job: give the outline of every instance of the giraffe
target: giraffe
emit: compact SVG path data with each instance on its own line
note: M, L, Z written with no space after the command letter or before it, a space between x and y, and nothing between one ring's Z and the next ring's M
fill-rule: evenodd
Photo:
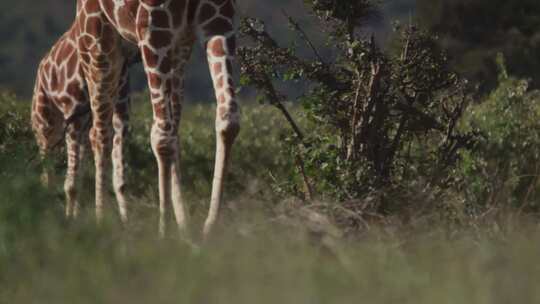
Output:
M236 100L232 75L232 62L236 46L236 37L233 22L235 11L235 0L77 0L77 45L88 86L93 117L91 137L96 169L96 196L97 216L102 218L103 188L111 132L110 123L115 97L118 93L117 83L126 58L120 50L125 43L137 46L141 53L149 88L153 112L153 121L150 138L151 146L158 164L159 200L159 235L165 236L165 215L167 206L172 205L179 230L182 236L188 232L187 216L180 188L179 147L178 133L184 90L184 67L190 56L194 44L198 39L205 47L217 102L215 129L216 133L216 155L210 207L203 229L203 236L208 236L217 219L221 200L226 169L232 146L239 131L239 107Z
M85 78L81 67L78 53L75 29L77 25L73 24L69 30L55 43L50 51L44 56L38 68L32 102L31 117L32 127L43 159L65 138L68 165L64 185L66 199L65 214L67 218L77 218L79 211L79 202L77 198L78 179L80 168L80 164L83 158L90 117L90 104ZM123 68L122 76L119 80L119 99L115 105L113 117L114 141L112 154L114 169L114 188L119 207L122 222L127 222L123 155L124 141L127 131L129 115L129 83L126 64ZM41 178L49 185L51 172L46 171ZM137 54L125 54L131 58L136 58Z

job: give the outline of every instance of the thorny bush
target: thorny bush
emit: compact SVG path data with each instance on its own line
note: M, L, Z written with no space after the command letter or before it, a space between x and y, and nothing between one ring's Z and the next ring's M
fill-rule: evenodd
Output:
M377 4L372 1L331 1L305 0L318 19L318 24L328 40L326 54L334 55L324 56L299 23L289 15L290 28L311 49L312 55L306 55L294 46L282 46L270 34L262 21L250 18L241 21L240 32L249 43L239 49L242 72L241 84L256 88L265 101L281 109L294 129L289 139L289 148L298 162L287 190L305 198L310 198L313 193L322 198L331 198L343 202L357 201L383 189L410 187L412 183L423 181L423 187L445 188L453 183L448 173L456 164L461 150L473 147L476 138L474 129L465 133L458 130L459 122L470 103L472 88L452 71L445 53L437 47L436 37L415 26L395 26L395 40L389 50L380 49L373 36L365 37L357 28L370 18L378 16ZM294 121L283 104L291 99L279 83L292 81L308 83L298 101L308 122L304 132ZM389 208L384 202L375 207L381 212Z

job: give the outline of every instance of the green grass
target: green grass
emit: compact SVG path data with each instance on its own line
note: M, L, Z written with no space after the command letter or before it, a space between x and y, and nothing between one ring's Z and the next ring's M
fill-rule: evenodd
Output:
M540 233L523 234L517 231L507 235L506 239L478 240L468 235L450 238L443 233L417 234L412 240L400 235L390 236L380 232L367 234L361 239L337 241L329 248L301 230L287 225L272 223L259 216L257 225L245 215L238 215L234 222L222 226L214 239L201 247L192 247L174 238L158 241L150 228L145 233L124 231L112 225L96 229L91 220L69 225L60 225L53 220L44 222L33 231L25 233L13 243L11 254L0 257L0 302L7 303L319 303L538 303L540 296L537 284L540 279L540 267L537 262L540 245Z
M149 115L145 104L136 104L134 111L132 133L128 151L132 222L126 229L120 226L115 205L108 205L106 224L96 227L93 215L91 169L85 175L82 200L85 206L81 219L75 222L67 222L62 217L63 199L61 185L50 193L39 184L39 163L31 160L37 149L25 126L26 113L19 104L10 108L5 101L0 109L5 113L20 113L0 121L4 127L0 143L0 303L273 303L479 303L540 303L540 290L536 288L540 280L540 231L537 224L522 217L505 216L497 222L457 229L431 221L416 225L370 223L369 228L352 236L342 237L327 226L318 226L300 215L307 207L294 200L284 200L273 193L269 175L286 176L289 157L280 153L284 122L269 108L248 105L244 109L243 129L236 147L223 215L216 232L207 243L200 243L199 232L207 209L214 146L213 109L206 106L191 106L185 111L182 132L182 164L186 191L191 215L194 245L178 239L170 219L168 238L157 240L156 176L155 163L148 144ZM62 157L54 161L59 168L63 167Z

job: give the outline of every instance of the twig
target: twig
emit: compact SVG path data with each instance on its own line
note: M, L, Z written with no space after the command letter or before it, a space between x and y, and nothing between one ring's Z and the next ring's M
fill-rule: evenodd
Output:
M304 162L300 154L297 154L296 157L297 166L298 166L303 179L304 185L305 190L306 200L311 201L312 201L313 197L313 190L311 184L307 175L305 171L305 167Z
M356 127L358 123L359 117L361 111L360 106L360 95L362 87L362 81L363 75L360 74L358 70L357 71L358 78L358 82L353 108L353 116L351 128L351 142L348 148L347 155L347 160L351 160L355 153L357 146L357 129Z
M299 32L304 41L306 42L320 62L326 65L326 64L322 57L316 48L307 34L295 20L289 15L288 15L284 9L282 9L282 13L288 20L293 26L295 30Z

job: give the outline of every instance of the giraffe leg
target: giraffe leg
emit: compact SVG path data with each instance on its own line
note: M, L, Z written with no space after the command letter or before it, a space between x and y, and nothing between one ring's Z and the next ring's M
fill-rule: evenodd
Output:
M159 228L159 233L162 238L165 234L165 228L166 208L172 204L174 208L175 216L178 226L181 235L187 235L187 218L182 199L180 187L179 159L178 121L180 116L181 82L183 64L186 59L178 55L184 53L175 47L183 43L173 41L173 35L165 35L163 29L154 29L147 27L138 29L140 36L140 47L149 85L153 109L153 123L151 131L151 145L158 164L159 176L159 207L160 211ZM160 8L148 7L149 15L155 10L159 10Z
M173 201L174 195L174 207L175 215L181 236L187 235L187 220L181 195L180 186L180 181L178 157L178 139L176 134L172 134L168 129L173 127L160 125L160 122L155 122L152 128L151 139L152 148L157 160L159 173L159 208L160 212L159 225L159 233L160 237L164 237L166 232L166 209Z
M176 69L173 71L171 103L171 114L173 118L173 123L174 133L176 136L176 143L177 151L174 155L174 163L171 169L171 177L172 199L176 222L179 228L181 235L187 233L186 228L186 212L180 187L181 187L180 155L178 132L181 117L183 97L184 97L184 68L185 64L189 59L192 49L192 41L188 41L180 44L181 46L174 52L175 56Z
M89 148L88 146L89 144L88 137L85 135L88 134L88 127L90 122L90 117L88 117L83 127L82 132L80 135L79 154L79 171L78 169L79 182L78 186L80 187L80 178L84 175L86 166L84 164L86 155ZM80 205L79 200L75 200L75 203L73 207L73 211L72 215L74 219L78 218L80 213Z
M70 125L66 133L66 147L68 164L65 182L64 183L64 189L66 197L66 205L65 212L66 218L76 218L78 215L79 203L77 197L77 193L79 181L79 172L81 160L81 155L80 155L82 143L82 126L79 120Z
M120 96L118 101L115 106L113 116L113 124L114 132L112 156L113 166L113 183L115 194L118 204L120 217L123 223L126 224L128 220L127 204L125 196L126 185L125 184L125 164L124 157L125 137L127 136L129 115L129 105L130 101L129 96L129 82L127 70L127 66L124 66L120 84Z
M101 11L97 0L87 0L84 4L85 12L77 14L81 23L86 23L86 32L78 38L78 49L90 99L93 120L89 136L94 156L95 170L95 186L96 218L99 224L103 218L103 208L105 199L107 175L110 165L112 138L112 119L115 102L118 96L118 86L124 60L121 53L120 37Z
M168 15L165 8L172 3L162 5L161 2L157 1L152 3L148 2L138 10L140 19L137 25L137 36L151 95L153 110L153 123L151 133L151 145L158 164L159 176L159 205L160 209L159 232L162 238L165 234L165 222L166 208L173 204L175 216L179 231L182 236L188 235L187 215L185 210L180 188L179 153L178 124L179 124L182 87L183 67L189 56L194 37L190 36L175 35L174 22L148 17L159 15Z
M40 158L43 164L47 158L54 146L62 140L63 132L63 115L53 106L53 102L47 98L41 85L39 78L36 82L36 87L32 101L32 108L31 112L32 128L39 148ZM52 190L54 186L54 172L50 165L45 164L41 173L40 179L43 186L50 190Z
M43 187L50 191L54 188L54 173L52 169L49 165L45 165L47 166L44 166L42 171L40 175L40 180ZM42 163L46 160L49 153L49 151L44 150L40 150L40 158L42 162Z
M110 127L104 126L101 120L108 120L108 116L103 115L96 123L96 118L90 131L90 140L94 156L95 170L95 190L96 218L99 224L103 219L103 209L105 198L107 176L107 172L111 147L110 140L111 134Z
M188 233L187 218L181 193L180 186L179 153L179 147L177 129L174 121L162 122L158 120L153 123L151 138L152 148L158 163L159 177L160 213L159 232L161 237L165 236L165 225L166 207L172 204L174 209L175 217L179 230L180 234L185 237ZM159 107L161 103L154 103L154 108Z
M235 99L235 94L232 76L232 66L231 61L235 51L235 38L234 34L230 33L227 35L212 35L206 44L207 55L217 100L216 127L216 154L214 175L209 213L204 225L203 235L206 239L210 233L217 220L223 191L224 180L228 161L234 141L239 131L239 107Z

